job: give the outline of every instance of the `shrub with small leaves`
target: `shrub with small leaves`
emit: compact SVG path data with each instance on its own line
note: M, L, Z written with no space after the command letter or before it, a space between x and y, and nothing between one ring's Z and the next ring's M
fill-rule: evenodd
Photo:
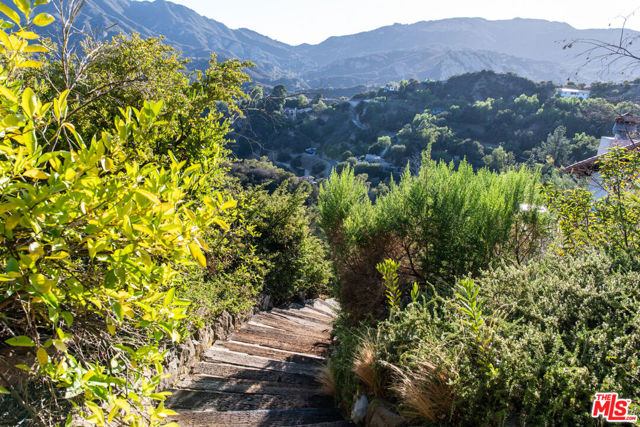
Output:
M385 385L381 397L394 401L407 417L444 425L502 425L511 421L515 425L601 425L589 415L595 392L612 391L635 401L640 395L640 318L637 307L640 302L639 273L620 271L613 260L601 251L586 248L581 255L560 255L552 251L539 260L520 266L504 266L490 270L474 280L464 280L459 283L458 294L409 305L388 319L373 326L338 330L340 338L336 353L339 357L332 364L338 383L338 395L345 399L358 385L351 370L357 348L365 341L375 343L376 382ZM631 414L638 414L636 405Z

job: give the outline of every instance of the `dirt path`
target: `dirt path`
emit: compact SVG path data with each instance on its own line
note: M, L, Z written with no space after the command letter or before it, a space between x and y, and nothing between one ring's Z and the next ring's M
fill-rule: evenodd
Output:
M244 326L233 334L227 341L215 343L190 375L180 381L165 405L181 414L173 419L182 426L304 426L327 427L350 426L334 406L332 397L326 394L319 379L330 348L330 334L338 306L334 300L309 300L305 305L294 305L286 309L275 309L257 314Z

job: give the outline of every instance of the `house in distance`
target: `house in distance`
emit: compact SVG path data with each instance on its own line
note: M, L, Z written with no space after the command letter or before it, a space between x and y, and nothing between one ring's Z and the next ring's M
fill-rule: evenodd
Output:
M569 98L576 97L584 100L588 99L590 95L590 91L582 89L570 88L563 87L557 89L557 95L563 98Z

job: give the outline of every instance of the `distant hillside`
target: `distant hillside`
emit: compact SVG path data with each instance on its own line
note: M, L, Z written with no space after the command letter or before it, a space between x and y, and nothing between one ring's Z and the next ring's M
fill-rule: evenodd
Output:
M169 43L193 59L196 66L203 66L211 51L223 58L240 58L254 61L258 66L250 72L257 82L270 85L284 83L293 90L326 87L341 88L362 85L379 85L391 81L414 78L442 80L454 75L488 69L500 72L513 72L536 81L552 80L558 83L571 79L587 82L598 80L629 80L637 76L611 71L605 74L598 63L583 67L584 60L575 49L561 49L567 41L578 39L594 39L615 41L619 34L617 29L578 30L565 23L528 19L492 21L479 18L458 18L403 25L397 24L358 34L330 38L319 44L293 46L279 42L247 29L232 30L220 22L201 16L189 8L166 1L90 0L77 24L96 33L106 29L106 37L121 32L138 32L145 36L164 35ZM640 34L629 31L629 35Z
M316 70L304 73L304 80L312 87L349 87L368 82L378 84L412 78L438 80L445 80L452 76L474 71L489 70L497 72L511 72L541 81L558 80L558 76L571 74L568 70L550 61L539 61L483 50L459 49L461 50L425 48L416 50L394 51L336 60Z
M152 1L108 0L88 0L75 26L95 35L98 38L110 37L121 32L128 33L137 32L144 36L165 36L166 42L182 52L199 66L205 66L211 52L215 52L222 59L236 58L249 59L258 65L258 69L254 71L254 76L257 80L267 82L295 75L295 71L299 66L299 60L289 45L271 39L248 29L232 30L221 23L202 16L187 7L163 0ZM58 26L53 25L47 28L48 34L56 39ZM57 15L52 4L45 6L50 14Z

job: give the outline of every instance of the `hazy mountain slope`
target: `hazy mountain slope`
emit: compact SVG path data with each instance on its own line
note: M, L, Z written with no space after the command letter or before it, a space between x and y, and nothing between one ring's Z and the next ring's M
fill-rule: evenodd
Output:
M183 52L185 56L198 59L197 63L204 65L211 52L215 52L223 59L233 58L250 59L260 66L260 70L255 74L267 79L274 79L289 75L298 65L299 59L290 46L247 29L232 30L220 22L201 16L187 7L163 0L149 1L107 0L88 0L75 26L93 34L98 38L110 37L121 32L128 33L137 32L145 36L165 35L167 42ZM53 25L46 31L55 39L57 35L57 26ZM56 15L52 5L48 5L49 12Z
M425 52L469 50L483 50L486 57L491 52L520 58L519 64L513 64L513 69L509 69L509 64L503 62L504 58L495 57L489 61L501 63L507 68L499 70L517 72L535 80L544 80L549 73L540 73L540 63L525 63L527 59L556 63L549 71L553 74L552 80L564 80L570 77L572 73L578 72L580 77L588 80L600 77L598 73L602 71L599 63L584 67L585 57L579 57L580 49L562 49L568 41L579 39L595 39L615 42L619 36L619 30L613 29L578 30L565 23L528 19L519 19L492 21L480 18L453 18L436 21L425 21L407 25L397 24L380 28L375 30L342 37L332 37L317 45L302 45L295 47L296 52L321 66L351 58L391 52L421 50ZM472 63L465 63L465 71L475 71L479 69ZM616 69L604 78L616 78ZM517 71L523 66L531 66L530 70ZM640 35L638 32L629 31L629 35Z
M409 51L394 51L338 60L312 71L306 72L302 76L306 82L313 87L349 87L357 85L364 81L376 84L384 84L390 81L397 81L418 76L423 79L444 80L454 75L483 70L493 70L497 72L513 72L521 76L536 75L540 81L554 80L560 75L569 74L568 70L557 64L549 61L537 61L488 51L464 49L457 50L449 49L426 48Z
M443 79L456 74L489 69L500 72L513 72L537 81L546 80L562 82L578 73L578 80L612 79L617 80L630 79L634 74L603 73L599 63L583 67L584 59L576 49L562 50L566 41L583 38L615 41L619 34L618 30L578 30L565 23L528 19L490 21L480 18L457 18L435 21L424 21L409 25L397 24L358 34L330 38L317 45L290 46L247 29L232 30L220 22L201 16L189 8L166 1L88 0L77 26L108 36L122 32L138 32L145 36L164 35L169 43L194 60L194 66L204 67L210 52L215 52L222 58L237 58L255 61L257 67L250 72L255 81L265 84L285 83L291 88L343 87L383 83L394 80L414 78Z

